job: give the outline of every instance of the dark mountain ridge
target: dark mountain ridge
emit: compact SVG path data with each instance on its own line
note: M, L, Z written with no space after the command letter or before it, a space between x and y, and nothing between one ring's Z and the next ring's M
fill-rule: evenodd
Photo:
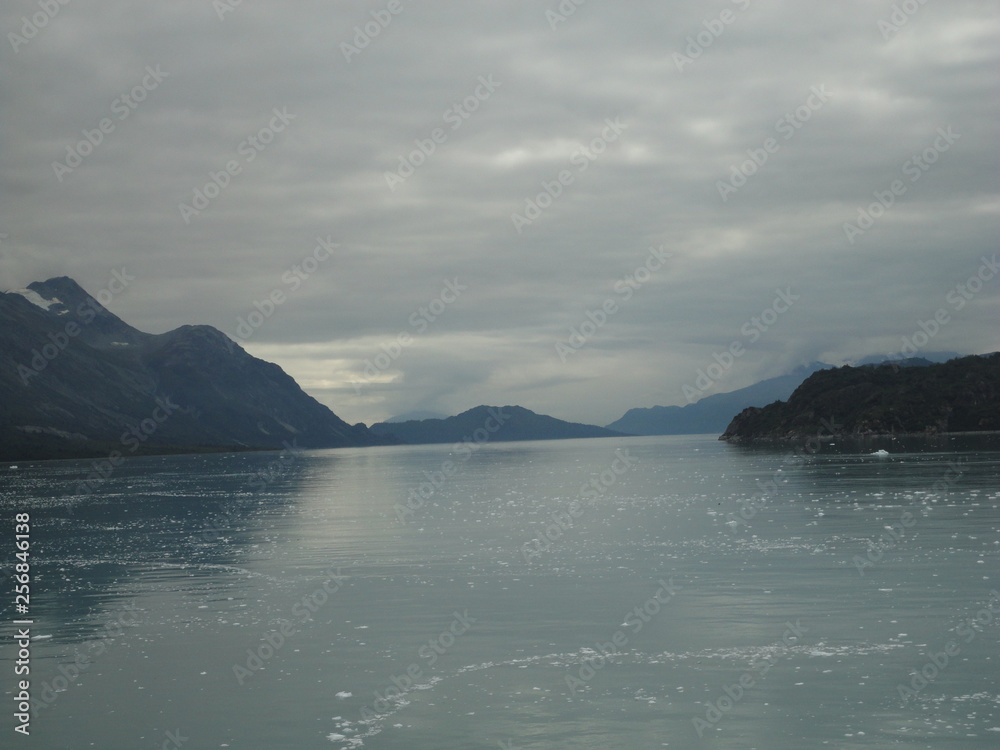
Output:
M860 436L995 431L1000 430L1000 353L957 358L943 363L907 367L905 362L821 370L808 377L787 400L745 409L732 420L719 439L744 443L765 440L795 440L829 432L825 424L836 423L843 434Z
M67 276L34 283L20 291L0 294L0 460L100 456L117 449L125 455L198 449L278 449L292 445L300 448L384 444L388 441L369 432L364 425L351 426L306 393L278 366L253 357L216 328L189 324L162 334L145 334L119 319Z
M717 434L724 430L734 415L751 406L762 407L775 401L788 399L794 390L811 374L822 369L832 369L834 365L815 362L795 368L790 372L733 391L706 396L693 403L682 406L658 406L630 409L619 419L607 425L607 428L637 435ZM920 357L897 362L896 366L922 366L936 362L943 362L961 355L953 352L926 352ZM870 355L856 364L877 364L892 360L888 355Z
M370 428L373 433L384 436L393 436L404 443L417 444L440 443L457 443L467 439L475 439L476 433L491 441L512 441L612 437L622 437L626 434L596 426L568 422L536 413L521 406L507 406L501 407L479 406L455 416L442 419L413 420L395 423L375 423Z

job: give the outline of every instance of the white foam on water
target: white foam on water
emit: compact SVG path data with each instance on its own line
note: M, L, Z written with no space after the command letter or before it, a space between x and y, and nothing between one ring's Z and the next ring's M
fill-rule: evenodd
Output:
M775 661L779 658L799 658L862 657L907 647L896 643L874 644L870 643L832 646L822 642L811 646L775 644L758 647L736 647L684 652L666 652L651 653L634 650L615 653L604 657L610 663L623 663L653 666L670 662L700 661L712 659L734 661L746 668L758 663L763 659ZM527 668L538 665L563 671L592 661L600 654L592 648L583 647L573 652L558 652L499 661L489 661L466 665L449 674L433 677L426 682L415 685L406 692L392 697L386 696L384 701L392 705L371 718L358 721L358 725L365 725L366 729L351 737L341 750L348 750L363 744L363 739L378 735L387 727L388 720L411 703L409 697L416 691L431 690L441 683L467 674L503 667ZM633 696L637 700L652 704L658 702L656 697L640 693ZM353 733L350 722L343 722L335 727L338 731ZM677 687L678 691L683 692L684 687Z

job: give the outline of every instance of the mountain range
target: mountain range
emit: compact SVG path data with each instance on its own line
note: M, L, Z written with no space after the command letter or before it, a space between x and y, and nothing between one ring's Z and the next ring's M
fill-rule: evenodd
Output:
M764 380L749 386L729 392L710 395L686 406L658 406L631 409L619 419L607 425L609 429L637 435L715 434L723 432L734 416L748 407L762 407L775 401L787 399L806 378L818 371L836 367L822 362L814 362L808 365L801 366L786 374ZM953 352L931 352L899 363L899 366L918 366L945 361L960 356ZM887 362L888 356L874 355L863 359L858 364Z
M278 365L255 358L211 325L186 325L162 334L143 333L122 321L68 277L57 277L0 296L0 460L82 457L189 451L340 447L410 443L453 443L468 439L497 441L721 433L740 415L736 436L772 428L773 403L785 399L800 409L799 388L837 370L818 362L735 391L708 396L691 405L632 409L606 427L567 422L517 406L479 406L449 418L429 412L411 412L371 426L348 424L301 389ZM958 355L941 351L898 363L891 370L930 365ZM885 361L884 356L861 361Z
M201 450L273 449L373 445L394 442L370 431L362 424L350 426L300 388L279 366L253 357L215 327L189 324L162 334L145 334L124 322L67 276L30 284L25 290L0 294L0 459L59 458Z
M534 412L519 406L490 407L479 406L452 417L377 423L373 424L370 429L377 435L394 437L405 443L415 444L438 443L459 443L469 439L481 442L586 438L609 437L625 437L623 433L596 426L568 422Z
M765 440L789 440L831 433L835 423L835 433L860 436L895 434L1000 431L1000 353L956 358L943 363L908 362L922 366L869 365L822 370L810 375L787 399L762 407L748 407L735 417L719 439L743 443Z
M831 366L817 362L797 368L788 374L768 379L738 390L706 396L694 403L683 406L658 406L630 409L619 419L609 424L607 428L637 435L720 434L736 414L749 406L762 406L777 400L787 398L802 381L812 373Z

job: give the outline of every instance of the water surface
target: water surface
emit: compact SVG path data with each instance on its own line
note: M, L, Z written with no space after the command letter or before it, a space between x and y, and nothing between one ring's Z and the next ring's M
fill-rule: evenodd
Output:
M39 706L29 740L14 734L8 713L0 730L23 747L44 748L312 748L759 748L996 748L1000 742L1000 582L1000 447L994 437L853 445L830 438L817 453L730 447L710 435L493 444L462 454L447 446L137 458L120 467L89 496L76 493L90 462L24 463L3 473L5 516L27 511L32 515L32 691ZM13 698L15 650L0 646L0 691ZM9 596L2 611L6 623L15 619ZM910 682L919 669L933 679Z

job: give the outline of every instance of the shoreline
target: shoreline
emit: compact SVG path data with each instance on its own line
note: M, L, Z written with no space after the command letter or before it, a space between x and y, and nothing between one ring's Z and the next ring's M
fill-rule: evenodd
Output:
M778 443L786 443L816 439L818 435L822 440L841 439L861 440L891 438L935 438L969 436L977 436L1000 435L1000 430L985 430L981 431L916 432L855 433L842 433L823 435L819 432L815 433L797 433L793 435L777 436L758 436L747 438L735 437L726 437L724 433L718 437L719 441L737 444L749 444L761 442Z

